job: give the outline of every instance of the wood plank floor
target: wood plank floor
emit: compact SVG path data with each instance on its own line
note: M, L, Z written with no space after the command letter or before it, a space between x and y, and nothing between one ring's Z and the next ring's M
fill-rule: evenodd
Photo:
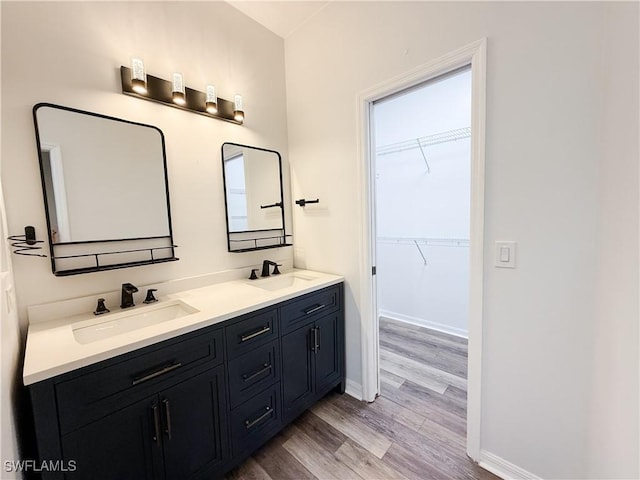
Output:
M227 475L227 480L303 480L307 479L368 480L432 480L467 479L493 480L498 478L474 464L466 455L466 399L467 343L464 339L385 318L380 318L381 396L372 403L361 402L347 395L331 394L305 413L246 461Z

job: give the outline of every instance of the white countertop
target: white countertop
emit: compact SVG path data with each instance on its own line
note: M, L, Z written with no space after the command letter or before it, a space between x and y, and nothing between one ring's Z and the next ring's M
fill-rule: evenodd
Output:
M84 344L79 343L74 336L73 327L81 322L88 323L92 320L99 322L108 321L110 316L120 314L120 310L95 317L91 311L59 319L31 324L28 331L23 372L24 385L28 385L144 347L227 320L343 281L343 277L324 273L304 270L292 270L275 277L251 281L247 280L234 280L158 297L161 302L180 300L199 312ZM305 277L304 281L296 281L291 285L272 290L263 289L256 286L277 279L284 281L287 276ZM138 309L150 308L143 304L126 310L133 313Z

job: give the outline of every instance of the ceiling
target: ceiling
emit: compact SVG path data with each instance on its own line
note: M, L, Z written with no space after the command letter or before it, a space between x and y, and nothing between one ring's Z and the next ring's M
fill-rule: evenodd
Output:
M229 4L264 26L282 38L286 38L307 21L331 2L327 1L272 1L266 0L260 1L226 0Z

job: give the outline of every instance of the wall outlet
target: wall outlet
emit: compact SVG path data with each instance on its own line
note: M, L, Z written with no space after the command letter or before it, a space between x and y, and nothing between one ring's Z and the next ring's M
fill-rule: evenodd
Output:
M502 268L516 268L516 247L517 243L512 241L496 241L495 256L495 266Z

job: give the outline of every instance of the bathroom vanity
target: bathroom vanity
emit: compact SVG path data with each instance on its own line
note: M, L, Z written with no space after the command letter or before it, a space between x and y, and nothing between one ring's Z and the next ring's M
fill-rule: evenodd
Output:
M250 455L296 417L332 390L345 391L344 345L344 306L342 277L296 270L272 278L253 281L237 280L168 295L155 305L95 318L82 314L31 325L27 342L24 377L31 396L40 462L62 460L69 472L43 472L42 478L133 479L204 479L219 478ZM170 309L183 312L168 320L160 318L158 312ZM129 327L143 321L141 328ZM115 328L117 333L103 333ZM159 318L152 322L143 318Z

